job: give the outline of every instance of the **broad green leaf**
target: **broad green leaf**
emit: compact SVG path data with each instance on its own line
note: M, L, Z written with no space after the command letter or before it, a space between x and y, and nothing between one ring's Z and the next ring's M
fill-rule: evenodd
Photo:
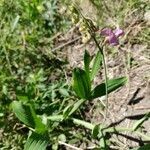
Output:
M130 149L131 150L150 150L150 144L147 144L141 147Z
M91 76L91 80L93 80L95 76L98 72L101 66L102 61L102 57L100 51L98 51L94 59L92 68L90 78Z
M126 77L123 77L119 78L108 80L108 93L109 93L117 89L122 86L126 83L127 79ZM103 83L99 85L94 88L91 93L91 99L92 99L103 96L107 93L106 92L105 85L107 84Z
M135 122L132 128L133 128L134 131L138 129L144 122L150 118L150 113L147 114L141 119Z
M76 92L77 96L83 99L88 99L89 97L90 92L91 88L90 81L85 71L79 68L75 68L73 72L73 85L72 85L75 92Z
M95 138L97 138L98 134L99 134L100 126L101 125L95 125L92 131L92 136Z
M121 78L112 79L108 80L108 91L109 93L115 90L124 85L125 85L126 81L127 83L127 78L125 77L119 77Z
M84 56L84 68L87 74L89 75L90 71L89 67L91 58L89 53L86 49L85 51Z
M20 121L21 121L28 126L34 129L38 132L41 133L46 131L46 128L44 124L42 123L41 118L38 117L35 112L31 105L32 104L22 104L22 102L17 101L13 101L11 105L13 110L13 111Z
M30 105L23 105L21 102L17 101L13 101L11 106L12 106L13 111L20 121L21 121L25 124L30 127L35 128L35 123L33 115L32 108Z
M48 144L48 136L35 133L34 131L29 138L28 137L26 144L25 142L24 150L46 150L46 148Z

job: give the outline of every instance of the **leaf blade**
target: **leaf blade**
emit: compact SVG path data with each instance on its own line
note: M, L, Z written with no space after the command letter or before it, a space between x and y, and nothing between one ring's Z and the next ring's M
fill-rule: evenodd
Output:
M90 71L89 64L90 66L90 60L91 58L89 53L86 49L85 51L84 56L84 68L87 74L89 75Z
M82 98L83 99L88 99L90 92L91 88L91 84L89 79L85 71L79 68L75 68L73 72L73 82L72 86L78 97Z
M92 80L93 80L95 76L98 72L101 66L102 60L102 56L100 52L101 51L98 51L95 57L92 68L90 77L92 82Z
M47 130L45 125L42 122L41 118L38 117L35 112L31 105L32 104L24 104L21 102L17 101L13 101L11 105L11 106L13 110L13 111L19 120L25 124L26 125L34 129L39 133L43 133Z
M11 106L13 110L13 111L19 120L23 122L25 124L30 127L35 128L35 124L34 120L32 116L32 112L31 111L30 106L25 105L24 107L21 102L15 101L13 101L11 105Z
M34 132L33 132L29 138L28 137L26 144L25 142L24 150L46 150L46 148L48 144L48 137L45 135L38 134Z
M115 90L122 86L126 83L127 79L126 77L119 77L121 78L112 79L108 80L108 93L110 93ZM91 93L91 97L92 99L106 95L106 89L105 88L106 84L105 83L101 83L103 84L100 84L93 89Z
M135 131L147 120L150 119L150 113L147 114L142 118L134 123L132 129L133 127L134 132Z

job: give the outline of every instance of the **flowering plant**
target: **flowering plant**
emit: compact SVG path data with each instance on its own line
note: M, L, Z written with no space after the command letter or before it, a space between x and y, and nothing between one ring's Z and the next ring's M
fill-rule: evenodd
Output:
M105 28L101 30L100 34L106 37L106 41L109 42L110 45L114 46L119 45L119 37L123 35L124 33L124 31L122 29L118 28L114 30L113 30L109 28Z

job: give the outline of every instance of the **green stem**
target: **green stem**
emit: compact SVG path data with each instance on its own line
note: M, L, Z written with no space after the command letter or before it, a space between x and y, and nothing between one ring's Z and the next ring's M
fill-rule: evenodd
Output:
M101 48L97 40L96 39L94 34L92 35L91 35L96 45L101 53L103 62L104 69L105 83L106 87L105 85L106 99L106 109L105 120L107 116L108 104L108 82L107 73L107 69L105 57L103 50L103 45Z
M112 127L106 129L105 127L101 129L103 132L108 133L112 133L116 134L120 132L126 132L124 131L131 132L132 132L138 135L139 136L140 136L144 139L150 141L150 136L144 134L139 131L136 131L132 128L128 128L114 127ZM83 126L88 129L91 130L93 130L95 126L94 124L78 119L74 118L68 118L73 121L74 124ZM63 115L55 115L57 116L53 116L47 117L48 120L55 121L59 121L63 120Z
M73 118L71 118L74 124L80 125L83 126L88 129L93 130L94 126L94 125L90 123L79 119Z
M134 131L134 129L132 128L128 128L114 127L110 127L112 128L104 129L103 128L104 132L111 133L116 133L128 131L128 132L132 132L142 137L146 140L150 141L150 136L148 136L138 131Z
M94 127L94 125L90 123L79 119L73 118L68 118L72 120L74 124L83 126L88 129L92 130ZM63 120L63 115L56 115L52 116L48 116L47 119L53 121L58 121L58 122Z

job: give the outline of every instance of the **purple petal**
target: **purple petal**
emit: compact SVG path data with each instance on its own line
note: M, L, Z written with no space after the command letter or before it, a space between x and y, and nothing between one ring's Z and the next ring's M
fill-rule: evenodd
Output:
M109 43L114 46L118 45L119 43L119 42L115 34L113 34L115 33L111 34L108 38Z
M101 35L108 36L114 32L109 28L105 28L101 30Z
M114 33L116 37L122 36L124 33L124 31L118 28L119 29L114 30Z

